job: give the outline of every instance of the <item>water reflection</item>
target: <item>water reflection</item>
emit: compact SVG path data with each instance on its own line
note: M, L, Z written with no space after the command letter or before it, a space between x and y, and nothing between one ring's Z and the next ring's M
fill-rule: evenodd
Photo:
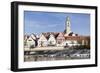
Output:
M27 61L45 61L58 60L66 60L79 59L89 59L90 57L90 49L66 49L64 50L57 50L59 51L54 50L42 51L35 51L31 52L30 50L30 52L26 51L24 53L24 59L25 63Z

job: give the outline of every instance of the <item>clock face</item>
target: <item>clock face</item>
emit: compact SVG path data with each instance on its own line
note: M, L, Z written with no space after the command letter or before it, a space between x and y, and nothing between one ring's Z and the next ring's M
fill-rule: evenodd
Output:
M67 24L68 28L70 25L70 23L68 21Z

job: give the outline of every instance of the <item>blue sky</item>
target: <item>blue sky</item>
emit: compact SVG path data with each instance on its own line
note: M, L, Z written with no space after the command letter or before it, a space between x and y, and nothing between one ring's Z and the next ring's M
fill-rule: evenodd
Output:
M27 34L32 34L30 33L38 34L38 35L43 32L63 32L65 29L65 25L66 17L68 16L70 17L71 25L71 31L80 35L90 35L90 14L76 13L63 13L47 12L40 12L28 11L24 11L24 33Z

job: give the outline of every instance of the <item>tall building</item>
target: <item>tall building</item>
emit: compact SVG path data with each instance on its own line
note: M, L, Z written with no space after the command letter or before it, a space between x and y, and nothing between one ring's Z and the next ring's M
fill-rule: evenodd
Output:
M70 32L71 34L71 24L70 19L67 15L65 26L66 25L65 29L66 31L67 36Z
M84 36L77 34L72 31L71 30L71 22L69 16L67 16L65 24L65 29L64 34L65 32L64 36L65 38L65 42L70 41L70 42L74 42L78 43L82 45L90 45L90 36Z

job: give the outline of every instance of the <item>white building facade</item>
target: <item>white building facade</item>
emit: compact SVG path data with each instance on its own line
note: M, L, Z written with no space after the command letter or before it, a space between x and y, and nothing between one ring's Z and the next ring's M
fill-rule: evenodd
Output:
M48 41L48 45L54 46L55 44L56 46L56 40L54 35L52 34L50 34Z
M46 47L48 44L47 38L42 34L41 34L39 39L38 40L38 47Z

